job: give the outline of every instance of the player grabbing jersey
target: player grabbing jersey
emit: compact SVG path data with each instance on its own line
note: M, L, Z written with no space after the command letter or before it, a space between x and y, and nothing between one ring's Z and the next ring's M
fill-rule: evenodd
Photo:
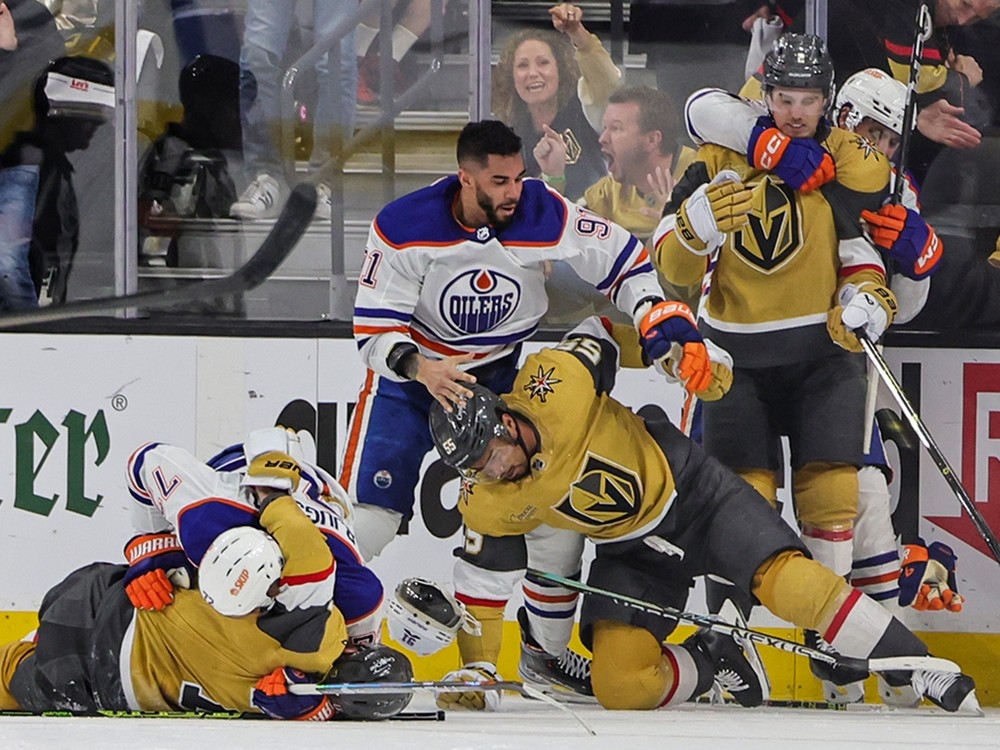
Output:
M426 416L433 401L446 405L470 397L469 383L477 382L501 391L511 386L521 343L534 333L547 308L545 273L551 262L563 260L645 331L650 360L664 360L673 343L683 346L677 372L692 392L701 389L710 364L700 336L681 320L683 310L662 308L649 317L664 297L645 248L639 240L619 226L565 200L539 180L525 180L520 138L502 122L486 121L468 124L457 139L458 174L398 199L381 210L371 226L355 305L353 333L368 371L352 418L340 482L357 501L355 524L364 557L375 557L393 538L403 518L411 517L420 466L431 445Z

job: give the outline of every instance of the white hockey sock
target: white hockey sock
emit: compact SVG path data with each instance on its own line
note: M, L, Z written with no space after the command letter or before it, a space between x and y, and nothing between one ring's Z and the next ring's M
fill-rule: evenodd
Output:
M899 553L890 515L890 498L885 478L880 469L873 467L863 467L858 474L859 491L858 512L854 527L853 562L851 577L852 585L860 589L880 603L889 604L898 598Z
M853 549L853 529L829 530L804 525L801 535L802 540L814 559L832 570L838 575L846 578L851 572Z
M690 652L681 645L665 644L662 647L663 660L668 664L674 675L673 681L667 685L666 691L658 707L670 707L686 702L692 698L699 682L699 674L697 666Z

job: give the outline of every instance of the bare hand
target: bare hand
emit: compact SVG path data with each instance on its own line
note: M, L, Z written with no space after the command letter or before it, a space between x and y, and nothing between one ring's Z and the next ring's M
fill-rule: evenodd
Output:
M567 35L577 47L586 40L589 34L582 24L583 9L569 3L562 3L548 9L555 29Z
M564 176L567 159L567 152L565 142L560 134L548 125L543 125L543 135L534 148L533 154L543 172L552 177Z
M753 26L758 17L768 20L772 17L772 13L767 5L763 5L741 22L743 30L748 33L752 33Z
M652 173L647 174L648 189L645 194L652 202L641 208L640 213L651 218L659 219L666 204L669 200L674 184L673 175L658 165Z
M424 385L432 396L444 407L445 411L451 413L455 405L463 406L474 394L462 383L476 383L476 377L459 369L459 365L473 361L475 355L469 354L450 356L440 360L425 358L420 355L420 360L414 380Z
M964 113L964 109L950 104L945 99L940 99L925 107L919 113L917 119L917 129L925 136L931 140L951 147L963 149L975 147L981 142L982 136L979 131L967 123L961 120L959 116Z
M17 49L18 43L14 21L10 12L5 3L0 2L0 50L13 51Z
M951 67L957 72L965 75L972 87L978 86L983 81L983 72L979 64L973 57L966 55L955 55L953 63Z

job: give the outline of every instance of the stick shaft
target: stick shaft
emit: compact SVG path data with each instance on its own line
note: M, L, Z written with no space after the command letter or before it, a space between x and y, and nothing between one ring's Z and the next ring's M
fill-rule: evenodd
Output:
M910 143L916 115L916 89L919 77L920 61L923 51L924 43L929 37L932 31L932 21L927 4L921 3L918 9L914 42L911 50L910 67L900 142L898 150L897 174L892 196L892 203L901 205Z

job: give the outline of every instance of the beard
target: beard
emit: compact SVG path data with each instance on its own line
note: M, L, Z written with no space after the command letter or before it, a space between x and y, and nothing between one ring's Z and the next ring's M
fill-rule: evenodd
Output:
M516 213L513 210L508 217L502 218L497 214L497 208L490 197L477 187L477 203L486 215L488 223L493 226L495 230L502 230L509 226L512 222ZM516 210L517 202L503 205L506 208L512 208Z

